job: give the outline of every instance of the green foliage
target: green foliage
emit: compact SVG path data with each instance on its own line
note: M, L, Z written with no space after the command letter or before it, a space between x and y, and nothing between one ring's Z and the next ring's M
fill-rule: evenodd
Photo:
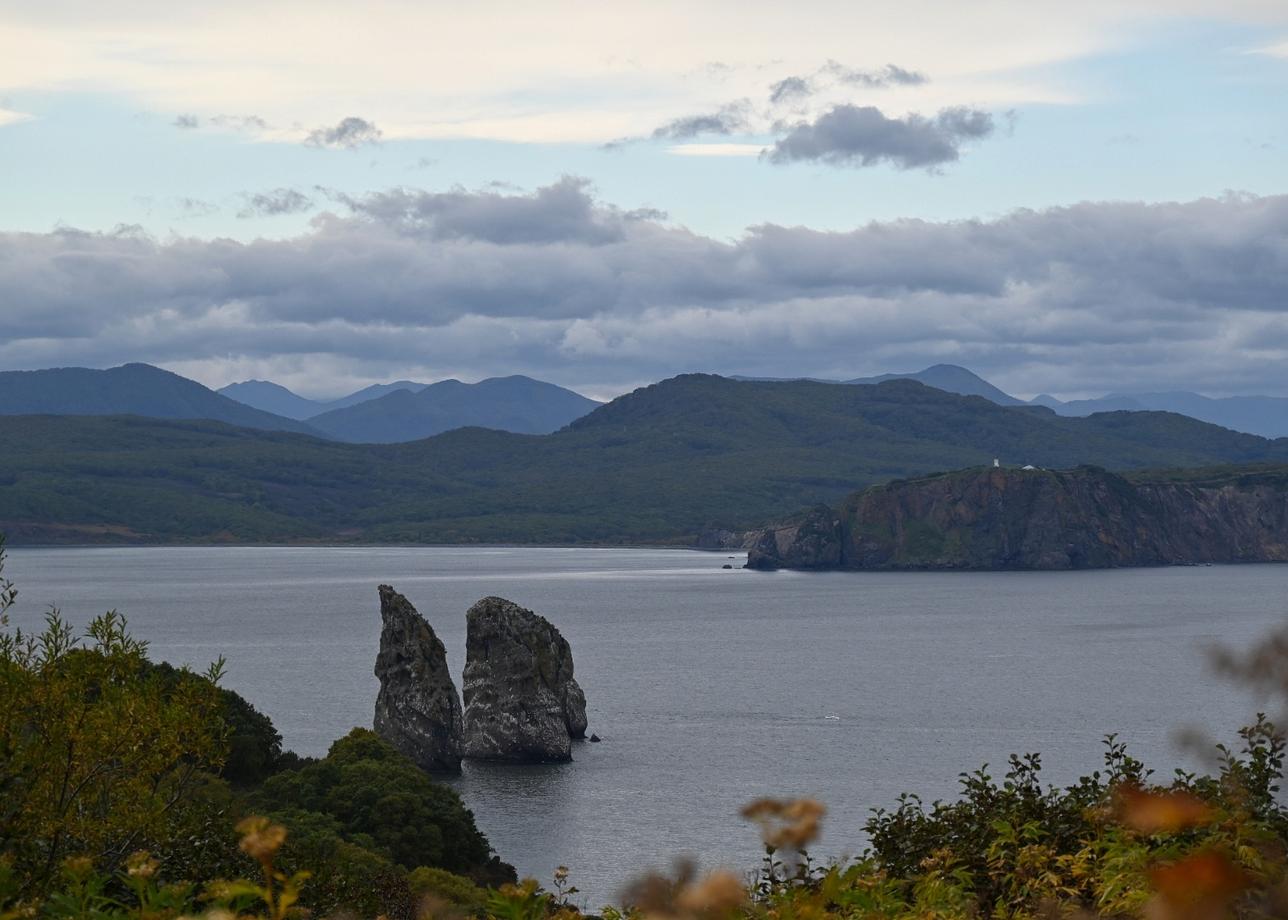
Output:
M281 737L268 717L258 711L244 698L232 690L220 687L219 692L221 707L221 717L226 727L225 738L227 749L220 775L234 785L243 788L255 786L293 760L283 754ZM155 673L166 686L175 687L182 680L205 680L203 676L181 669L177 669L165 662L157 663L147 662L145 672Z
M211 901L239 911L260 903L268 917L285 917L296 903L322 915L345 911L410 919L416 905L406 871L413 866L442 867L492 880L508 876L454 791L441 786L369 731L357 730L334 745L327 759L310 763L282 752L280 736L267 718L236 694L218 686L222 661L204 675L148 661L146 644L129 636L124 619L113 612L92 621L83 640L53 610L39 635L9 629L3 615L15 592L3 578L3 556L0 551L0 920L7 920L7 905L42 903L51 916L115 917L126 911L167 917L192 907L192 891L225 878ZM268 824L244 825L240 852L231 825L251 808L247 798L287 820L294 830L277 867L261 860ZM181 886L139 883L157 874L161 865ZM305 875L319 865L327 870L305 890ZM455 893L481 899L466 886ZM262 878L250 883L259 859ZM277 854L284 831L270 847ZM152 856L129 856L145 847Z
M929 882L950 885L954 896L967 896L972 910L1006 917L1031 915L1046 903L1060 902L1106 914L1138 913L1152 894L1150 867L1197 853L1229 853L1232 870L1277 883L1283 876L1288 812L1275 798L1283 766L1284 742L1273 726L1263 716L1239 733L1245 742L1238 752L1219 745L1223 765L1217 777L1200 777L1179 772L1168 786L1147 787L1150 773L1113 735L1106 739L1105 768L1062 790L1041 785L1039 756L1013 757L1000 784L983 769L961 776L962 796L952 803L934 802L928 809L916 796L904 795L893 810L877 810L865 828L871 841L871 864L889 878L902 880L905 901L919 903L919 887ZM1152 816L1159 810L1179 813L1174 829ZM1133 828L1133 813L1144 809L1146 825Z
M443 869L423 866L415 869L408 875L408 883L413 894L418 898L432 898L473 913L485 906L489 896L487 891L469 879Z
M1073 419L1003 406L902 381L866 386L736 381L689 374L629 394L549 436L530 436L469 427L406 445L350 445L279 432L259 432L208 422L171 422L142 418L0 416L0 523L18 540L47 542L124 542L361 540L379 542L595 542L686 541L710 526L750 527L820 502L834 503L856 488L901 477L989 463L997 455L1053 468L1094 462L1113 469L1288 462L1288 446L1165 413L1115 413Z
M270 777L252 798L257 807L278 815L288 808L329 817L343 838L378 852L407 871L418 866L433 866L464 873L485 866L491 855L489 845L455 791L430 779L423 771L368 729L354 729L350 734L334 743L327 756L320 761Z
M225 726L219 716L218 682L221 663L214 664L204 680L169 682L147 671L146 645L128 636L124 618L113 612L94 619L82 638L54 610L47 614L44 631L33 636L13 629L0 617L0 851L8 853L28 889L38 891L50 884L67 855L89 855L102 865L115 866L144 839L164 834L176 807L201 770L218 770L223 758Z

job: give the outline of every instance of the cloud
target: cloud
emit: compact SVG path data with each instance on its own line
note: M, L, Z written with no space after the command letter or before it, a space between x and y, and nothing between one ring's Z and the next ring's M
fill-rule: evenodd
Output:
M768 106L758 113L747 98L728 104L711 113L674 119L652 130L651 139L689 139L701 136L781 135L764 157L775 164L806 160L838 166L871 166L885 161L903 169L922 167L930 169L958 159L964 143L993 134L993 116L982 110L960 106L945 107L933 119L914 113L901 118L888 117L874 106L859 106L847 101L829 104L828 96L835 97L838 86L876 88L927 83L925 75L890 63L880 70L866 71L846 67L831 59L807 77L788 75L768 87ZM752 145L708 144L671 146L666 152L683 155L720 156L747 154ZM644 137L625 137L604 145L607 150L642 141Z
M365 145L378 143L382 137L382 131L374 124L362 118L351 116L343 119L333 127L322 127L310 131L304 142L307 146L342 149L354 149Z
M236 213L238 218L245 219L257 217L278 216L302 213L313 209L314 201L299 190L290 188L279 188L269 191L246 195L244 207Z
M113 232L0 233L0 368L147 361L184 370L217 385L253 367L255 377L289 372L299 385L328 390L332 380L525 372L601 392L690 370L773 375L852 376L946 361L964 364L1019 392L1071 393L1133 388L1288 392L1288 197L1236 195L1171 204L1099 203L1012 213L991 221L873 223L844 233L762 224L735 240L717 240L668 224L655 212L633 212L598 201L583 180L569 178L532 192L399 190L337 202L341 210L316 216L308 232L287 239L153 239L131 228Z
M1068 96L1062 71L1048 67L1156 40L1159 27L1182 17L1213 18L1213 0L1138 0L1128 3L1046 4L1025 0L916 4L900 0L790 4L726 0L684 5L628 0L554 17L541 3L512 7L503 18L484 7L371 0L358 14L349 0L276 5L271 16L255 0L225 0L213 7L145 0L117 3L64 0L57 3L7 3L0 15L0 94L98 92L145 110L209 117L217 113L253 111L276 125L331 125L337 100L350 100L389 137L485 137L515 141L602 141L645 133L674 114L705 111L712 82L703 66L717 60L727 98L762 98L768 81L807 72L821 61L898 61L903 68L936 70L933 98L921 104L935 108L969 101L986 109ZM1272 42L1282 41L1288 9L1272 0L1231 0L1220 5L1221 22L1252 23Z
M257 134L271 130L271 126L264 118L254 115L238 115L216 114L204 120L204 123L216 128L243 133ZM182 130L195 130L202 127L203 119L195 114L181 113L173 120L172 125Z
M771 104L778 104L806 98L812 93L811 85L806 78L795 76L789 76L771 85L769 99Z
M209 216L219 212L219 206L211 202L190 197L181 197L174 200L175 206L182 216L186 218L196 218Z
M624 212L616 208L596 204L590 195L588 179L566 177L531 194L506 194L504 187L477 191L457 190L437 193L403 189L360 197L337 194L336 198L357 214L371 218L381 225L395 228L405 237L438 241L467 240L501 245L574 243L595 246L624 240L632 223L657 218L662 212L651 210Z
M230 115L222 114L213 116L209 119L210 123L218 127L244 133L256 133L270 130L270 126L266 119L256 115Z
M676 119L654 129L651 136L655 139L684 139L704 135L729 135L750 129L750 102L746 99L724 105L715 112Z
M888 161L900 169L929 168L956 161L964 143L986 137L994 131L993 117L987 112L960 107L945 109L932 119L914 113L903 118L890 118L874 107L843 104L834 107L814 121L798 123L783 137L777 141L767 155L770 161L779 164L801 161L814 161L839 166L869 166Z
M826 74L845 84L870 88L884 88L894 86L915 86L927 83L929 79L922 73L906 69L890 63L878 70L864 70L849 68L834 60L829 60L820 70L820 74Z
M1259 54L1282 58L1288 58L1288 41L1279 42L1279 43L1253 49L1248 53Z

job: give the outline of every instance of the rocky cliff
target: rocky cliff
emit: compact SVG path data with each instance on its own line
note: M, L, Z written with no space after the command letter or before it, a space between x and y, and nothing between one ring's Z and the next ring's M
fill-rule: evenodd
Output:
M486 597L467 612L467 656L463 684L464 702L465 756L475 759L518 762L555 762L571 760L571 739L584 737L587 724L585 697L573 674L573 662L569 644L548 620L501 597Z
M848 497L837 510L818 508L789 523L768 528L754 538L747 558L750 569L1069 569L1204 563L1288 561L1288 476L1283 469L1234 471L1221 474L1129 479L1091 466L1064 471L980 468L878 485Z
M382 737L424 769L433 772L460 773L463 738L462 706L447 666L444 645L408 600L387 584L379 587L382 628L375 670L380 686L375 706L374 729Z

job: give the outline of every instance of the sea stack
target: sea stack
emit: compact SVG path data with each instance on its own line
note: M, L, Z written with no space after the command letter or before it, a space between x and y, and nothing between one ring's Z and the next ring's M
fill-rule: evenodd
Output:
M375 670L380 686L375 706L374 729L383 738L428 772L459 773L461 768L463 725L460 699L447 666L444 646L426 621L406 598L386 584L379 587L382 628Z
M467 612L467 654L463 683L466 758L523 763L571 761L571 738L584 738L587 725L585 696L574 678L570 645L548 620L501 597L484 597Z

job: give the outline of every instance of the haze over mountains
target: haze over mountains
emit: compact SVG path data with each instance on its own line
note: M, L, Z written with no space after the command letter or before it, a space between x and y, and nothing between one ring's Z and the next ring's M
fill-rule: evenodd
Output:
M146 364L132 363L104 370L81 368L56 368L43 370L0 372L0 415L46 414L57 415L134 415L165 419L208 419L248 428L318 433L305 424L246 405L181 376Z
M818 502L832 502L865 485L932 471L1002 462L1064 468L1087 462L1122 470L1231 464L1288 464L1288 439L1272 441L1168 413L1142 412L1063 417L1040 407L1006 407L899 379L865 387L799 382L747 382L706 375L684 375L621 396L551 435L527 435L469 427L406 444L348 444L285 432L257 431L206 421L36 416L0 416L0 528L15 542L275 542L290 541L600 543L675 541L688 544L710 528L750 528Z
M334 400L315 400L300 396L287 388L271 381L259 380L249 380L224 386L216 392L258 409L302 421L329 411L344 408L375 399L393 392L403 390L417 392L429 385L405 380L384 384L375 384Z
M385 443L415 440L460 427L477 426L524 433L550 433L597 407L599 403L560 387L521 376L494 378L470 385L452 379L429 385L406 381L375 385L326 403L307 400L272 382L254 381L231 385L215 392L194 381L146 364L130 364L106 370L68 368L0 373L0 415L136 415L150 418L215 420L242 427L295 432L339 440Z
M259 408L303 420L325 436L344 441L371 443L395 443L420 439L461 427L476 426L520 433L541 434L553 432L601 404L564 388L518 374L469 384L452 379L429 384L406 381L373 385L333 401L308 400L271 381L247 381L226 386L217 392Z
M1214 398L1184 391L1155 393L1109 394L1102 398L1064 401L1044 393L1028 401L1011 396L967 369L956 365L939 364L914 373L882 375L836 382L852 384L873 384L895 379L911 379L939 389L963 395L977 395L1003 406L1043 406L1065 416L1085 416L1100 412L1131 411L1157 411L1174 412L1234 430L1271 438L1288 436L1288 398L1261 396L1241 396Z
M334 400L311 400L271 381L253 380L227 385L216 392L171 372L138 363L105 370L68 368L0 373L0 414L133 415L171 419L208 419L245 427L299 432L337 440L367 443L396 443L420 439L461 427L478 426L517 433L540 434L554 432L601 405L568 389L520 375L491 378L471 384L449 379L432 384L403 380L370 386ZM864 386L905 378L951 393L977 396L1006 407L1043 407L1064 416L1077 417L1102 412L1166 411L1268 438L1288 436L1288 399L1265 396L1212 398L1189 392L1110 394L1102 398L1066 401L1044 394L1026 402L1007 393L962 366L938 364L914 373L888 374L837 381L813 380ZM784 379L735 377L739 380L767 382Z
M510 376L466 384L456 380L446 380L416 389L396 389L380 397L322 413L309 419L309 424L336 440L371 443L390 443L417 440L457 428L475 426L525 434L545 434L556 431L598 407L599 403L567 389L522 376Z

